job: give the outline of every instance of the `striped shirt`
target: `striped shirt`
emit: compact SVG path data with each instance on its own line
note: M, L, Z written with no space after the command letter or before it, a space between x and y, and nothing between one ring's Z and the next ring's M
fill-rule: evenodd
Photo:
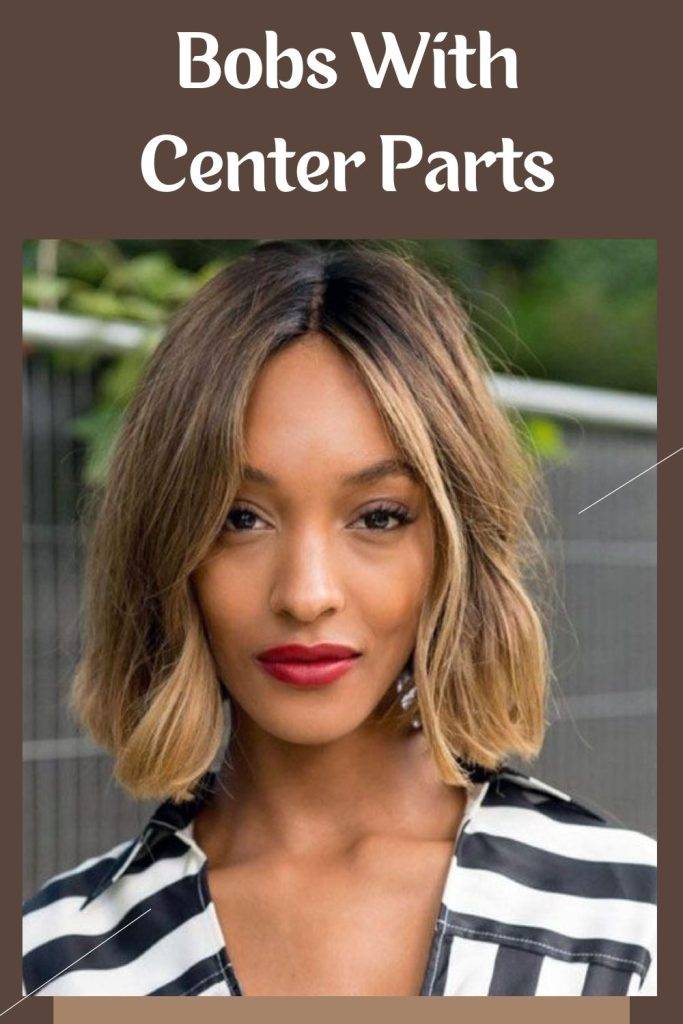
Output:
M613 825L558 790L508 768L495 773L478 773L454 845L420 993L424 996L539 995L654 995L656 991L656 843L644 834ZM23 906L23 993L53 996L90 995L171 995L238 996L243 993L230 960L207 881L206 855L193 838L193 816L215 789L217 774L209 771L202 778L193 801L178 805L165 801L137 837L48 880Z

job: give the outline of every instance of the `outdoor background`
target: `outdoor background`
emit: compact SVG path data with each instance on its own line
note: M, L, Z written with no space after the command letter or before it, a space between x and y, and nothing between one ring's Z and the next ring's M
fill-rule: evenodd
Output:
M494 371L492 384L541 460L555 518L545 543L557 578L551 635L555 679L546 747L531 772L629 826L656 835L656 470L579 515L580 510L656 462L656 247L653 240L572 240L437 240L396 243L446 277L470 312ZM223 265L254 243L249 241L127 240L38 240L24 245L23 417L24 856L25 895L49 877L134 835L154 805L131 802L111 779L111 759L91 746L68 716L64 702L79 649L80 589L83 559L80 512L84 494L101 480L120 418L146 358L170 313Z

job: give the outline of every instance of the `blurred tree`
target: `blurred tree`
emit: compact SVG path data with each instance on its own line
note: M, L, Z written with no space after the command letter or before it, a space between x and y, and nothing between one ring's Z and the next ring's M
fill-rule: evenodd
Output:
M422 243L422 257L448 280L467 306L494 369L546 379L650 393L656 392L657 364L657 257L654 239L567 239L563 240L489 240Z

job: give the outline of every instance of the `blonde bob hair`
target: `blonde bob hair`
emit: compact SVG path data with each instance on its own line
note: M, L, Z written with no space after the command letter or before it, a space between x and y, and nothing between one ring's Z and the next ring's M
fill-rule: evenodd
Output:
M534 461L489 390L488 371L464 312L447 287L404 255L368 243L345 246L274 242L258 245L216 275L178 313L152 353L125 416L88 532L83 652L73 680L72 707L98 743L115 755L115 778L135 797L186 800L217 754L225 732L223 692L192 586L192 574L215 544L237 491L245 459L243 425L252 384L267 358L304 333L323 332L354 362L401 456L409 462L427 489L433 512L437 558L429 595L422 609L411 663L421 725L442 779L449 784L468 785L467 763L495 769L510 754L529 759L539 751L544 733L548 654L539 614L526 589L531 556L537 548L528 518L536 493ZM376 710L380 718L403 728L417 709L384 699Z

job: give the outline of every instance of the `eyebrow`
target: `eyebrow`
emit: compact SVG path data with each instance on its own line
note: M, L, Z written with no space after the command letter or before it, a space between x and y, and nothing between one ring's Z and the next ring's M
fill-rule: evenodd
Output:
M401 475L408 476L413 480L417 480L417 475L413 467L407 462L401 459L387 458L372 464L342 478L341 483L346 486L355 486L372 483L391 475ZM243 472L243 480L273 486L277 484L276 478L253 466L245 465Z

